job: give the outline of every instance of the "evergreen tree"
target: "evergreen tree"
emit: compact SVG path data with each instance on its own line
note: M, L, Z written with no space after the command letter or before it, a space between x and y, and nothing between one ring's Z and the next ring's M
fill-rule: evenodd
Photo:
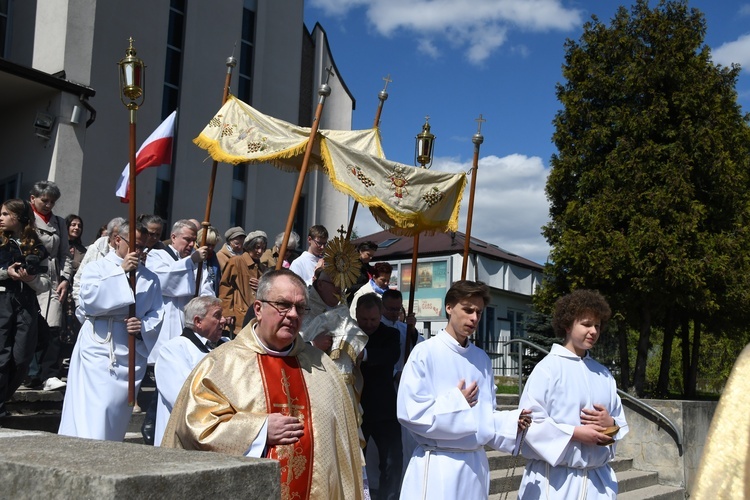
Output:
M550 220L543 233L553 249L537 304L550 304L557 296L579 287L600 289L624 323L619 325L621 373L629 378L625 324L639 332L633 383L638 394L643 394L652 327L663 328L662 369L668 370L674 335L692 325L692 352L688 349L689 359L685 374L688 395L695 390L701 332L717 335L748 319L750 307L750 260L743 255L750 242L747 226L750 214L750 127L737 102L736 88L739 66L721 67L712 63L710 50L704 43L706 26L703 14L682 0L662 0L652 10L647 0L638 0L630 10L620 7L608 27L593 16L578 41L567 40L563 75L565 82L557 85L557 95L564 108L556 114L554 140L559 154L553 155L546 191L550 204ZM666 377L660 377L659 392L666 392Z

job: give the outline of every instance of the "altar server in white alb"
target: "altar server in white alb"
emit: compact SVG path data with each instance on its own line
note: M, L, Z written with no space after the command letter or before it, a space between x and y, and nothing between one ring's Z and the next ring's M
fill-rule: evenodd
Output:
M486 353L471 343L468 339L477 329L483 310L490 301L489 289L484 283L464 280L454 283L445 296L445 303L448 325L435 336L415 346L403 370L397 396L397 416L404 429L412 433L417 443L408 465L402 485L400 499L487 499L489 494L489 468L485 446L508 452L515 451L521 433L531 423L526 410L500 411L496 410L496 391L491 363Z
M174 403L188 375L203 357L220 344L230 339L221 336L226 324L226 319L222 315L222 301L216 297L202 296L191 299L185 308L185 327L181 335L170 340L163 345L155 365L155 374L158 390L158 400L154 446L160 445Z
M128 404L128 339L130 335L136 336L135 374L136 393L145 372L149 348L154 345L162 320L162 300L159 282L156 276L139 263L148 233L143 226L136 226L135 252L129 252L129 224L125 223L120 226L114 241L115 248L102 259L89 263L81 276L80 299L77 314L82 325L71 359L59 433L63 435L103 440L120 441L124 439L132 411ZM131 290L128 273L137 268L136 293ZM135 302L135 317L129 317L129 306Z
M626 435L628 430L620 398L617 393L615 381L608 369L593 359L589 353L600 337L602 324L610 318L611 312L606 300L597 292L589 290L577 290L556 301L552 324L557 336L563 338L563 344L554 344L549 355L539 362L528 379L520 401L521 407L532 409L533 424L529 430L522 451L527 463L519 493L520 499L567 499L571 498L594 499L613 499L617 497L618 487L615 474L609 464L615 457L616 443Z
M208 247L195 248L197 237L197 228L193 222L183 219L176 222L173 226L171 234L171 244L162 249L155 249L149 252L146 261L146 265L159 279L163 295L164 307L164 324L159 335L156 345L149 356L149 363L154 363L158 357L160 347L170 339L180 335L184 326L184 307L195 296L197 269L208 256ZM215 295L208 274L204 265L199 296Z

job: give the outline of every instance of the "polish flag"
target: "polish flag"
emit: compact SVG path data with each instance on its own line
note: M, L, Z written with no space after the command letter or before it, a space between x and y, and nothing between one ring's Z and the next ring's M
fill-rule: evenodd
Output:
M177 111L175 109L159 126L147 139L136 153L136 175L146 168L172 163L172 154L174 131L174 125ZM129 162L125 167L118 181L116 188L116 195L120 197L123 203L129 202Z

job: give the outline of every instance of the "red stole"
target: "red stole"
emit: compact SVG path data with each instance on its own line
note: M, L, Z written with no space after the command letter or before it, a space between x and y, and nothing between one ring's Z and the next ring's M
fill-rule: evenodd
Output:
M262 377L268 413L277 413L298 418L304 425L304 434L298 442L292 445L279 445L267 447L266 457L279 461L281 473L281 500L293 498L309 499L312 477L313 443L310 403L306 384L297 358L292 356L276 357L258 354L258 363Z

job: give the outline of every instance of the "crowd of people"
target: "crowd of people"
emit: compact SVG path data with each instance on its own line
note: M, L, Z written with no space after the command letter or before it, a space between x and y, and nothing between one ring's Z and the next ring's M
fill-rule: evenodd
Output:
M5 403L20 386L65 391L59 434L92 439L123 441L132 412L128 399L128 372L134 370L137 391L144 378L153 377L156 389L141 429L145 444L271 458L280 461L282 498L370 498L370 485L377 481L377 498L488 498L489 472L485 446L527 457L520 498L615 498L618 484L610 465L617 441L628 432L612 375L589 355L611 313L605 299L595 291L578 290L558 301L552 323L562 342L533 370L516 411L498 411L495 399L495 384L489 356L470 341L491 298L487 284L464 280L453 283L445 297L446 327L428 340L417 333L415 316L404 313L402 292L389 286L393 266L385 262L372 263L378 245L370 241L359 244L360 276L351 288L340 290L323 265L329 234L321 224L309 228L304 251L298 234L291 232L285 255L280 254L284 233L275 236L271 249L266 231L232 227L223 232L188 218L176 221L163 241L164 221L156 215L142 215L132 224L121 217L112 219L89 246L83 244L83 220L73 213L64 219L51 212L61 194L54 182L35 182L28 200L5 200L0 211L0 415L6 415ZM366 449L374 443L377 463L365 468ZM130 366L128 344L135 338L135 362ZM135 272L135 289L128 277Z

